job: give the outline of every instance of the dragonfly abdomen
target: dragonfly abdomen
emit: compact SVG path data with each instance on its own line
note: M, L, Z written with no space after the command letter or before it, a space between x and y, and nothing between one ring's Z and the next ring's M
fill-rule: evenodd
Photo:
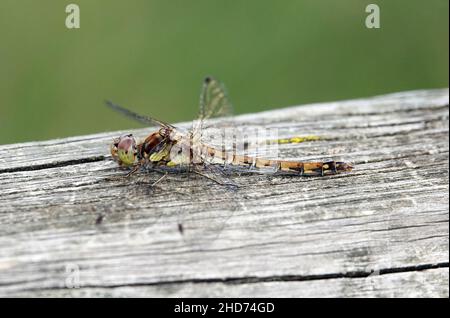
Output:
M293 161L258 158L250 156L232 154L231 152L221 151L208 146L207 150L208 162L210 163L236 167L240 171L247 170L250 172L254 172L295 175L304 176L319 176L332 175L340 172L349 171L353 168L349 163L333 161L321 162L313 162Z
M275 160L271 160L256 158L254 167L257 169L264 169L268 167L274 167L275 174L281 174L305 176L318 176L333 175L339 172L349 171L352 169L352 165L342 162L331 161L323 162L307 162L297 161Z

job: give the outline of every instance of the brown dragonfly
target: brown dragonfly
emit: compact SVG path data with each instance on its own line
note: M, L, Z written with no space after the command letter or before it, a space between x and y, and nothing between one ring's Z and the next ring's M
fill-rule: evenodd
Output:
M156 181L160 182L169 172L189 171L201 175L224 185L237 185L225 176L225 171L240 173L244 172L259 173L271 173L275 175L293 175L301 177L312 176L327 176L352 170L352 165L348 163L339 161L311 162L271 159L237 153L235 146L230 150L223 146L213 146L207 143L203 137L207 120L217 117L226 117L232 113L232 107L222 83L211 77L207 77L203 82L200 99L200 111L199 116L190 130L184 131L170 124L157 119L141 115L108 101L107 105L114 110L147 125L156 125L160 128L153 132L140 142L131 134L120 136L113 141L110 148L113 159L121 166L130 167L129 175L141 169L149 169L165 172L164 176ZM301 142L317 139L313 137L298 137L275 140L279 143L294 142Z

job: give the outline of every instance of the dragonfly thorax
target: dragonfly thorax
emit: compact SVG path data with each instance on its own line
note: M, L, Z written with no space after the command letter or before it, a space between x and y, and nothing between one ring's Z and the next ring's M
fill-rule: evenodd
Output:
M139 153L139 159L149 158L151 156L156 153L160 152L167 144L168 139L165 134L165 133L160 130L153 133L148 136L140 146Z

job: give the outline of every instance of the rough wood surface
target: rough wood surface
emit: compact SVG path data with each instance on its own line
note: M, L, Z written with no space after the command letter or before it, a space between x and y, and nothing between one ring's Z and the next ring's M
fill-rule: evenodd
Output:
M150 184L160 176L155 173L141 173L130 179L118 178L124 174L108 156L108 143L122 132L115 132L56 140L0 146L0 296L256 296L347 297L402 296L449 297L449 172L448 89L398 93L365 99L301 106L236 117L239 124L256 127L277 126L281 137L314 134L324 136L324 140L306 143L281 145L280 156L292 159L318 159L341 158L355 162L355 169L352 173L323 178L302 178L247 175L233 177L234 182L247 185L236 191L226 191L220 186L198 176L173 175L153 189ZM139 129L133 132L143 137L152 129ZM179 230L179 224L183 225L183 234Z

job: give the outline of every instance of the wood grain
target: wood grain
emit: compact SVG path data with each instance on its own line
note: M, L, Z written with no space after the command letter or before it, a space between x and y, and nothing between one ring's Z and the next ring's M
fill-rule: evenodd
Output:
M280 156L287 159L316 160L341 158L355 163L354 172L323 178L305 178L252 175L232 176L235 182L245 186L234 192L197 175L171 175L155 188L149 185L161 175L154 172L143 172L128 179L108 155L108 144L123 131L55 140L0 146L0 296L234 296L357 297L402 296L448 297L449 223L448 171L449 167L448 89L397 93L364 99L301 106L236 117L236 122L245 127L276 127L281 137L316 134L325 137L320 141L280 146ZM151 129L133 130L136 135L145 136ZM69 289L74 281L80 288Z

